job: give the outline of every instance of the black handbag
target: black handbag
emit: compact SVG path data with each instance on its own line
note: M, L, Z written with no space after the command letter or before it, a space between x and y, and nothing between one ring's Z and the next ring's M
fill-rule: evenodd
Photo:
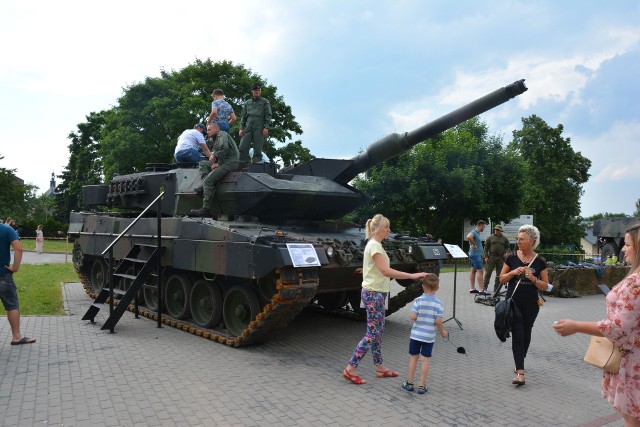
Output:
M513 299L513 295L515 294L522 278L520 278L510 298L506 298L497 303L495 307L495 314L494 327L497 337L501 342L505 342L508 337L509 339L512 328L512 324L523 321L522 316ZM537 254L536 254L527 267L529 267L537 257Z

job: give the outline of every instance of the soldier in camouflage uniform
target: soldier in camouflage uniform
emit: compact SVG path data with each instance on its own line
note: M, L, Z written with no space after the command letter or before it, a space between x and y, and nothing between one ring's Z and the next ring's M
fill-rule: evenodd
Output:
M262 162L262 152L264 143L264 139L268 134L268 129L271 121L272 115L271 107L269 101L261 97L261 85L257 83L252 86L252 98L243 104L240 122L240 128L239 133L241 140L239 149L242 161L251 161L249 154L249 150L253 145L253 162L258 163Z
M500 287L499 276L503 266L505 253L510 249L510 245L509 240L502 234L503 230L501 225L496 225L494 228L494 234L489 237L485 242L484 253L486 268L486 273L484 276L484 287L487 291L491 275L495 267L496 274L494 286L494 293Z
M208 161L201 161L199 164L200 173L203 179L203 208L190 211L190 214L194 216L211 216L210 209L217 183L229 172L237 169L239 164L239 152L236 143L228 133L221 131L217 123L213 122L207 126L207 135L215 140L211 151L213 152Z

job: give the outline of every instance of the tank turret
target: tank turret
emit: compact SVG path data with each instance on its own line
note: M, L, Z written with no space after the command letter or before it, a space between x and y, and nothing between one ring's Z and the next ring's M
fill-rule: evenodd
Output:
M162 311L164 323L235 347L265 341L283 329L303 308L312 307L346 317L365 319L360 304L365 233L361 226L335 221L368 201L365 195L348 184L361 172L400 155L419 143L511 99L527 90L522 80L495 91L411 132L389 135L374 143L364 152L350 159L318 159L279 171L273 163L243 164L239 170L228 173L216 188L210 217L188 217L189 211L202 206L202 196L196 192L202 181L196 164L152 164L146 172L115 176L108 184L83 187L83 202L90 210L71 213L69 235L74 241L73 254L74 265L87 292L96 300L82 319L93 321L108 296L119 299L118 306L102 326L111 329L135 297L139 299L143 314L153 318ZM393 269L409 272L439 272L438 261L448 257L445 248L428 236L413 236L401 232L392 234L382 242ZM392 290L387 315L398 310L422 293L420 282L399 279ZM159 216L154 202L162 192Z
M376 165L403 154L417 144L503 103L527 90L523 80L519 80L474 101L415 130L401 134L393 133L373 143L362 153L350 159L330 159L318 158L300 165L277 171L274 164L243 164L240 170L228 174L218 185L211 210L214 215L253 217L263 221L274 220L316 220L337 219L354 210L366 202L366 196L347 184L354 177ZM202 184L196 167L178 164L176 168L168 165L151 165L148 172L119 176L114 177L108 186L91 186L86 190L84 200L90 204L106 204L113 207L144 209L163 189L172 203L164 203L162 214L167 215L186 215L190 210L201 206L201 198L193 191Z

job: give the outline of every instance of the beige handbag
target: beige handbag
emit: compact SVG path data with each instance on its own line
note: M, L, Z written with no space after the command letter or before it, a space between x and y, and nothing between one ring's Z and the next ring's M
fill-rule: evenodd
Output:
M585 362L602 369L606 372L613 373L618 373L620 365L621 358L624 351L605 337L599 336L591 336L591 340L584 358Z

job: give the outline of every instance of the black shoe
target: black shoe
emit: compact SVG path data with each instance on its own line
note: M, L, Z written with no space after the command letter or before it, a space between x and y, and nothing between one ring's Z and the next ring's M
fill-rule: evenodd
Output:
M189 214L190 216L205 217L211 216L211 213L209 209L203 207L203 208L191 210Z
M478 290L474 288L473 290L472 288L469 292L472 294L476 294L480 292Z
M203 190L204 192L203 186L200 186L196 188L195 187L194 192L199 195L203 195Z

